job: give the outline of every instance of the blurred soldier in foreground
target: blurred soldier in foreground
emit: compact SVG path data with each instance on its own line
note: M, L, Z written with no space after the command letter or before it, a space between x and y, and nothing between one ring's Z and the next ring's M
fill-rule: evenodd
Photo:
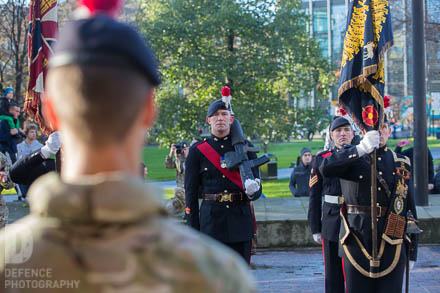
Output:
M2 153L0 153L0 228L3 228L8 222L8 218L9 212L2 194L1 194L4 189L9 189L13 187L14 187L14 185L9 176L9 162L6 156Z
M341 188L344 199L344 205L341 209L341 222L339 255L343 258L347 292L381 292L385 293L402 292L403 276L408 256L412 267L417 258L417 234L407 234L407 224L413 222L417 216L412 188L410 172L411 168L409 159L388 149L386 144L391 132L387 120L380 127L380 133L374 130L366 132L360 144L355 146L346 145L342 150L324 158L320 168L321 173L325 176L335 176L341 179ZM379 261L373 261L372 254L371 195L371 180L377 180L377 240L379 251L378 257ZM377 147L377 173L376 178L371 178L371 171L370 158L367 154L371 153ZM404 246L407 239L409 247L409 256Z
M318 169L324 159L334 153L339 152L342 147L351 143L354 137L354 133L349 121L343 117L338 117L332 123L329 128L332 141L335 146L330 150L326 150L317 154L313 164L309 183L310 191L308 219L314 241L322 245L324 257L325 275L325 293L338 292L345 292L345 288L342 261L338 254L338 247L340 224L340 211L343 201L339 178L323 176ZM322 206L322 199L324 196L324 203Z
M176 215L184 211L185 203L184 177L185 175L185 161L189 150L188 146L185 141L180 143L172 145L170 151L169 155L165 159L165 167L171 169L176 169L176 187L174 190L174 197L167 202L166 207L167 211L172 215Z
M155 117L154 89L160 82L153 53L135 30L104 15L78 20L65 25L50 63L44 104L45 116L61 134L64 158L61 176L53 172L40 178L30 187L29 196L31 214L2 232L0 236L0 283L5 285L1 292L48 292L56 286L56 292L249 292L255 289L245 263L235 252L217 242L165 217L166 212L151 189L139 177L139 164L145 136ZM13 240L18 240L29 245L23 247L24 254L18 259ZM31 270L32 274L13 274L18 270Z
M193 145L190 149L186 163L185 186L185 196L186 206L185 211L187 223L195 229L200 231L227 245L242 255L246 262L250 264L251 242L254 231L254 223L251 210L250 202L247 195L253 196L253 200L259 199L262 191L258 168L252 168L255 180L248 179L242 184L241 176L238 170L229 170L226 165L224 154L235 151L231 139L231 128L234 118L231 113L231 104L220 99L215 101L209 106L207 114L207 121L211 128L212 136ZM257 157L255 153L249 153L249 160ZM199 211L199 196L203 199Z

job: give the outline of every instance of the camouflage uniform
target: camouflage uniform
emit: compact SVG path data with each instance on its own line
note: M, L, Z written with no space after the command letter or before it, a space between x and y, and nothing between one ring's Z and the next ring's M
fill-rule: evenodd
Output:
M7 180L5 181L0 180L0 224L0 228L3 228L8 222L8 218L9 212L2 194L1 193L4 189L9 189L15 186L14 185L9 176L9 171L10 165L8 160L6 156L2 153L0 153L0 171L2 171L6 172L7 176Z
M84 176L80 184L67 184L62 182L57 174L51 173L38 179L32 186L28 195L32 213L0 233L0 283L5 285L5 292L19 292L11 288L11 282L18 280L57 281L80 281L73 284L71 289L57 290L64 292L250 292L255 292L254 283L245 263L232 250L201 234L164 216L166 212L160 204L160 200L152 195L150 187L137 178L119 173L104 173L92 176ZM17 249L4 239L9 239L21 237L23 244L32 239L32 253L27 261L21 264L5 264L5 255L9 258ZM39 277L27 276L15 276L9 273L14 269L39 269L50 270L51 275ZM32 287L34 283L30 283L30 287L22 288L20 292L48 292L48 288Z
M185 165L185 160L182 155L177 155L176 159L172 159L172 157L168 156L165 159L165 167L171 169L176 168L176 187L174 190L174 197L167 202L166 207L169 214L174 215L181 213L183 213L185 205L185 192L184 187Z

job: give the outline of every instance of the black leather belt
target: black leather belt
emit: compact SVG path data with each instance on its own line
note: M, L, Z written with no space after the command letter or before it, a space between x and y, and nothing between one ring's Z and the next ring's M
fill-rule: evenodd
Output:
M352 214L362 214L371 215L371 210L370 206L365 206L353 205L347 204L347 213ZM388 208L380 206L377 206L377 216L380 217L385 217L387 213Z
M211 200L221 202L229 202L242 201L246 198L243 193L239 192L240 193L225 193L209 194L205 194L201 197L205 200Z

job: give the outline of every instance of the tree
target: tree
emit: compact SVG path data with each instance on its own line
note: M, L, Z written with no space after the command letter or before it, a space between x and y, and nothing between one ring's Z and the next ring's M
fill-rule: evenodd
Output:
M9 0L4 2L4 4L0 6L0 42L2 46L2 52L0 56L0 75L2 87L3 85L14 86L16 99L19 104L23 104L23 94L25 90L25 81L27 74L27 25L28 27L27 15L29 11L28 1L24 0Z
M310 92L319 85L317 90L323 98L332 81L330 68L326 60L321 58L318 44L310 38L307 29L308 18L300 9L300 0L243 0L239 1L233 0L212 1L208 0L143 0L141 4L141 12L138 16L138 25L154 48L161 65L164 83L156 95L160 112L156 125L155 135L163 144L176 140L176 136L189 139L199 135L199 130L206 127L205 121L207 108L210 102L221 97L220 90L223 85L231 86L233 110L240 121L246 134L251 137L263 137L270 140L289 139L296 124L294 110L288 106L288 96L298 96L302 93Z

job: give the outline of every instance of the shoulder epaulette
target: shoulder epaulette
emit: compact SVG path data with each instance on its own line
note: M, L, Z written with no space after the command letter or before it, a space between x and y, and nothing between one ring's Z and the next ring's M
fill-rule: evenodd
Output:
M406 156L399 154L391 150L395 162L403 162L410 166L411 166L411 164L410 159Z

